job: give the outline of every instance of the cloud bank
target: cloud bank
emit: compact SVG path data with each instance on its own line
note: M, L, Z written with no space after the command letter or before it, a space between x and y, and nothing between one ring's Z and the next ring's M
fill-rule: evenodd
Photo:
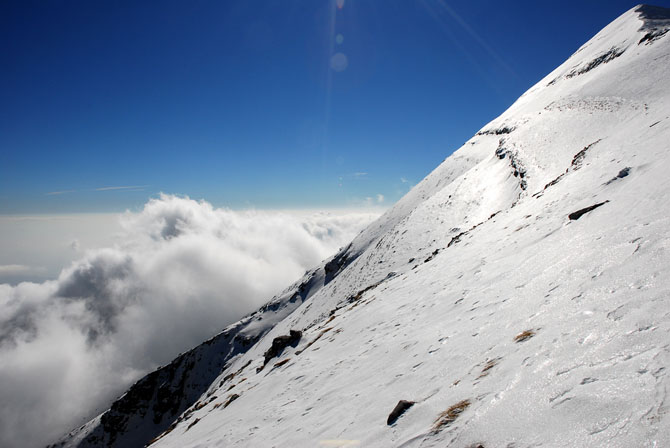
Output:
M58 279L41 283L0 284L0 447L27 447L44 445L106 408L115 397L143 374L197 344L261 305L312 267L347 243L366 225L377 217L376 213L318 214L248 211L241 212L214 208L209 203L173 196L163 195L148 202L140 213L127 213L122 217L123 241L114 247L90 251L81 259L62 271Z

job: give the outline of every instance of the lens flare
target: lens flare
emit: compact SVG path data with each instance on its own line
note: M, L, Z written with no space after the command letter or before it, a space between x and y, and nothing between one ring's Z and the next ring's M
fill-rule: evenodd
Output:
M348 58L344 53L338 52L332 56L330 61L330 65L333 71L340 72L345 71L348 66Z

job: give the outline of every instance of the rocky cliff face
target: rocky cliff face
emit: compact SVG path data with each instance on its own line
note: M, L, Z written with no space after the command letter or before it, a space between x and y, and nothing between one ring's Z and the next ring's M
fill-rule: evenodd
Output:
M169 364L158 369L138 381L107 410L90 422L73 431L52 447L77 446L86 447L107 446L111 447L144 446L161 434L175 427L181 414L192 406L201 404L198 400L207 390L213 382L228 366L230 360L244 353L277 323L288 315L326 283L336 276L343 259L355 258L355 254L348 253L346 248L318 268L306 273L304 277L257 311L225 329L219 334L195 348L179 356ZM210 394L207 398L217 399Z

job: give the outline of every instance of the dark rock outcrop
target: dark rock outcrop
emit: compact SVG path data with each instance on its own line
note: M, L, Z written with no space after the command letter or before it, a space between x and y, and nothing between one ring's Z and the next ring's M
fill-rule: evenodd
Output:
M296 347L302 336L302 332L298 330L290 330L290 334L276 337L273 339L271 347L264 353L264 362L263 367L272 359L276 357L280 356L284 349L289 346Z
M605 64L621 56L625 51L625 50L614 47L592 60L582 67L578 69L573 70L564 77L569 78L567 79L584 74L590 71L603 64Z
M416 403L412 401L400 400L392 411L389 415L387 421L387 425L392 425L410 408Z
M631 169L630 167L627 167L621 170L620 170L618 174L607 182L606 181L605 185L609 185L614 182L620 179L627 177L630 173Z
M606 200L606 201L599 203L593 205L579 210L571 213L568 216L570 220L578 220L580 217L589 212L609 202L609 200Z

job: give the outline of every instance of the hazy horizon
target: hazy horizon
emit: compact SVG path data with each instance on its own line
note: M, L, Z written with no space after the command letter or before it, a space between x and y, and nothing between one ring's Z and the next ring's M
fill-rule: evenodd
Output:
M14 286L22 282L42 282L56 279L63 269L84 256L86 252L123 243L122 222L125 216L141 213L141 209L122 212L94 213L30 214L0 215L0 246L3 250L0 254L0 283L6 283ZM379 204L365 207L314 209L307 208L297 209L260 209L250 208L228 209L237 213L254 212L278 215L288 215L301 220L316 216L378 215L387 209Z

